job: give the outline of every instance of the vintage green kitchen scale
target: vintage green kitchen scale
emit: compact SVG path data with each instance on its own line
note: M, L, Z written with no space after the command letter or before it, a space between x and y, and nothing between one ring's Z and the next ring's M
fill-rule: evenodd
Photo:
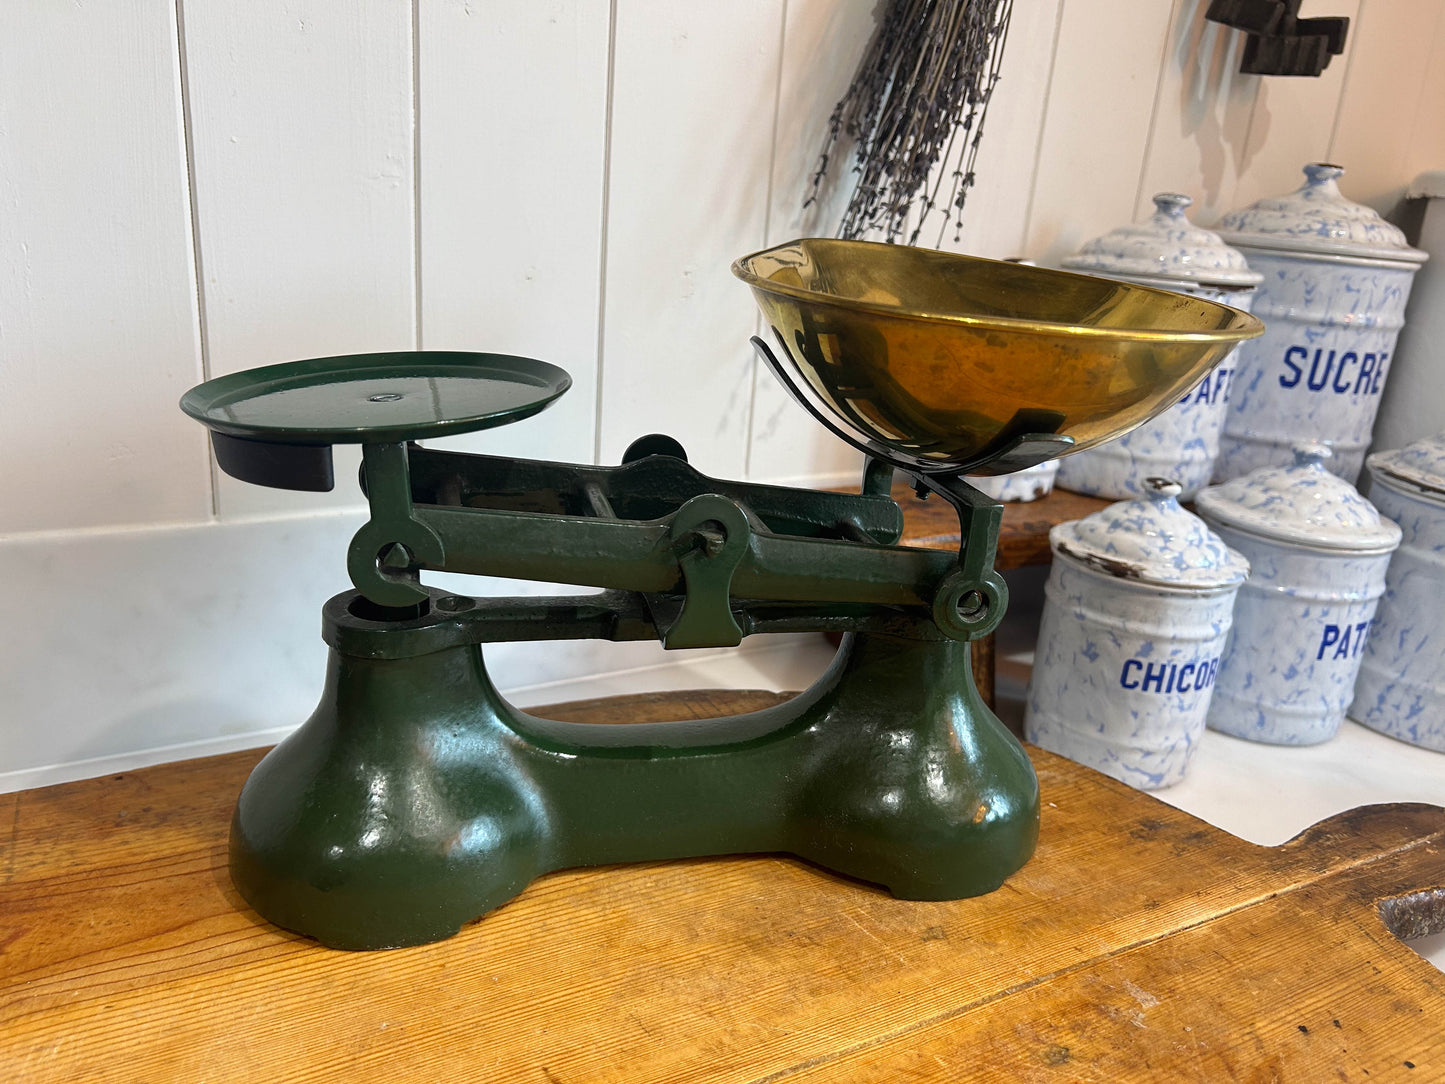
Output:
M992 566L1001 508L961 481L961 473L1001 473L1102 442L1167 408L1259 323L1244 313L1192 297L1060 272L899 246L807 239L738 260L732 270L751 287L783 355L753 340L770 369L821 422L868 455L860 495L713 480L693 470L676 440L643 436L613 468L435 451L413 442L516 422L541 411L569 388L569 376L544 362L497 354L423 351L324 358L261 368L211 380L186 394L181 407L210 429L219 466L245 482L310 491L332 488L331 445L361 443L370 520L352 540L346 562L355 588L325 603L322 632L331 652L324 693L313 716L260 763L242 791L231 831L231 874L242 895L268 920L337 947L369 950L445 939L549 870L583 865L740 852L787 852L920 901L988 893L1030 858L1038 830L1038 786L1027 755L977 695L967 647L1001 620L1007 590ZM734 645L750 633L846 631L835 662L813 687L779 707L734 717L655 724L583 725L536 718L506 703L489 679L480 645L500 641L659 639L668 648ZM963 538L959 553L901 547L902 512L888 495L894 469L958 509ZM516 577L603 589L570 597L476 598L427 588L420 579L428 571Z

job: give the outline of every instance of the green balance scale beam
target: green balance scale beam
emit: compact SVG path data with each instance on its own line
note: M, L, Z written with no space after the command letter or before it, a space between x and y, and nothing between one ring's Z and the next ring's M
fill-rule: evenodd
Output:
M354 588L325 603L322 634L330 650L325 687L314 715L263 759L245 784L232 821L230 867L238 891L265 919L339 949L381 949L445 939L551 870L596 864L752 852L786 852L915 900L956 899L992 891L1031 857L1039 824L1037 779L1025 752L978 696L967 644L997 627L1008 595L992 565L1001 509L959 479L962 471L1039 461L1069 447L1065 414L1022 404L989 428L972 412L974 456L939 460L937 436L913 444L828 420L873 417L855 389L849 412L835 411L759 344L767 363L815 417L868 454L861 494L840 494L711 479L691 468L678 442L657 435L638 440L615 468L433 451L415 442L517 422L542 411L569 388L568 374L547 363L508 355L422 351L311 359L219 377L187 392L181 408L210 428L217 463L232 476L261 485L308 490L332 489L331 446L360 443L370 516L346 554ZM660 640L666 648L735 646L746 635L813 630L845 633L833 665L811 688L780 706L734 717L664 723L574 724L533 717L506 702L487 673L482 644L567 639ZM900 546L902 513L887 494L895 467L957 508L963 539L958 554ZM420 577L432 571L533 579L601 590L568 598L479 598L428 589ZM774 325L795 373L827 359L799 357ZM824 334L796 348L827 351Z

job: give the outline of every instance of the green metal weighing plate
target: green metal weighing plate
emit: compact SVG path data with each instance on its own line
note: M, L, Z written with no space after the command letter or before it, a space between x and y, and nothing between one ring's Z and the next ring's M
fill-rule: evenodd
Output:
M561 368L538 360L503 354L439 351L373 353L311 359L263 367L216 378L187 391L180 403L183 411L211 429L218 464L229 474L254 484L315 491L332 489L330 445L341 443L387 444L476 431L531 417L552 403L571 386L571 377Z
M213 379L190 390L181 400L182 410L217 433L263 441L317 445L341 443L395 443L484 429L532 416L568 390L571 377L557 366L524 357L485 353L421 351L361 354L314 359L267 366Z

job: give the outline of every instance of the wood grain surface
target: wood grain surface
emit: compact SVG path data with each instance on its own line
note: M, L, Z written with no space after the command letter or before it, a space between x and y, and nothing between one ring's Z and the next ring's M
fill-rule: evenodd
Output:
M1038 501L1004 503L995 567L1000 570L1052 563L1048 537L1049 530L1056 524L1081 518L1108 506L1111 501L1056 489ZM904 544L936 548L955 548L961 538L957 514L947 502L935 496L921 501L905 483L897 483L891 495L904 511L904 533L901 540Z
M0 1079L20 1081L582 1081L1049 1080L1445 1080L1445 977L1397 940L1390 928L1420 933L1445 927L1445 809L1418 805L1375 806L1333 818L1278 849L1248 844L1089 770L1031 748L1043 791L1043 829L1036 858L998 892L973 900L913 903L782 856L653 863L555 873L446 943L360 955L329 950L266 924L237 898L226 873L226 835L234 797L260 750L5 796L8 843L0 856ZM545 713L584 721L700 717L767 706L776 693L653 694L569 705Z

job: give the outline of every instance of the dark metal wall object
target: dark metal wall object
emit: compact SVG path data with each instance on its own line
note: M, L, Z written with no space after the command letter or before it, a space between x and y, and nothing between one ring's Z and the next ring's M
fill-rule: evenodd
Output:
M1348 17L1299 18L1300 0L1212 0L1205 17L1244 32L1248 35L1240 69L1244 74L1299 76L1319 76L1328 65L1331 57L1343 52L1349 25Z

